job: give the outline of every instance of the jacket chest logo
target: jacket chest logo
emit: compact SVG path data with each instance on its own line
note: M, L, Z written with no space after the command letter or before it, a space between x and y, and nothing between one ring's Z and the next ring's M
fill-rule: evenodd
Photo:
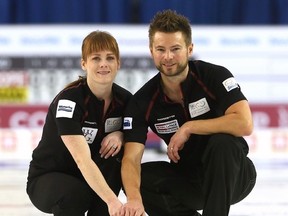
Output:
M157 132L157 133L161 134L165 134L174 133L179 129L179 125L177 119L173 119L175 120L172 120L164 122L154 124L155 128Z
M122 126L122 117L113 117L115 118L110 118L106 119L105 124L105 132L107 133L115 131L120 130Z
M86 127L82 127L82 131L85 138L88 144L92 144L96 136L98 129L96 128Z
M210 108L208 103L206 99L207 98L203 98L199 100L191 103L189 105L189 111L191 118L193 118L201 115L210 111Z

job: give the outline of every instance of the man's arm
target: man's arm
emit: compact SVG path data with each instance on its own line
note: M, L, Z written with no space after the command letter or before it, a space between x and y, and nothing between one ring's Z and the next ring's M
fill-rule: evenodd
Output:
M123 215L136 216L140 216L145 215L145 212L140 192L141 176L141 162L144 151L144 145L140 143L135 143L129 142L124 144L124 155L122 161L122 165L121 172L124 189L127 197L127 202L124 206L124 210L125 214Z
M212 119L190 121L183 125L189 134L201 134L205 135L208 134L221 133L225 133L230 134L236 136L246 136L251 134L253 130L253 121L252 116L248 102L246 100L242 100L233 104L226 110L224 115L220 117Z
M170 142L168 146L168 155L170 159L177 163L180 158L178 152L180 150L183 148L185 143L189 138L191 134L207 135L211 134L220 133L225 133L230 134L236 136L247 136L251 134L253 130L253 120L250 108L248 103L246 100L242 100L231 105L225 112L223 116L211 119L195 120L189 121L182 125L178 130L171 138Z

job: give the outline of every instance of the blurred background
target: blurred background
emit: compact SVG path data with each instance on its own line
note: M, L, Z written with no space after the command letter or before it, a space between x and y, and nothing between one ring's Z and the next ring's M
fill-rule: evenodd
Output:
M288 192L288 56L288 0L135 0L0 0L0 215L43 215L31 205L25 193L25 187L28 164L31 159L31 153L39 141L48 106L53 97L69 82L78 78L82 73L80 66L81 44L84 37L96 29L109 31L118 41L121 54L121 69L117 75L116 82L134 93L150 78L157 72L149 55L148 44L148 24L158 10L172 9L188 17L192 25L192 40L194 44L194 58L225 66L233 73L249 101L253 114L255 129L252 135L244 138L249 142L250 150L249 156L253 159L258 170L258 182L254 191L247 199L231 208L231 215L260 215L287 216ZM167 159L163 142L150 131L147 142L147 152L143 160Z

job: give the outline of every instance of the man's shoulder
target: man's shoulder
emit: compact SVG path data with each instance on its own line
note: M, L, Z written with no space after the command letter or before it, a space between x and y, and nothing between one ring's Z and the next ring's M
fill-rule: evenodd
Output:
M224 66L217 64L201 60L193 60L189 62L189 66L193 68L193 67L198 69L198 70L210 72L213 71L223 70L227 70Z

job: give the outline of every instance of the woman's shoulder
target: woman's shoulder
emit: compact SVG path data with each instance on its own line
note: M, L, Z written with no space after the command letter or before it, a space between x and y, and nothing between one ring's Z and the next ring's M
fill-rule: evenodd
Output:
M78 101L85 98L88 93L87 90L87 86L85 82L78 82L71 85L70 84L61 90L55 97L52 102L53 103L57 102L57 104L59 100L65 100Z
M116 98L126 102L127 101L132 97L132 93L123 87L115 83L114 82L112 89L114 96L116 96Z

